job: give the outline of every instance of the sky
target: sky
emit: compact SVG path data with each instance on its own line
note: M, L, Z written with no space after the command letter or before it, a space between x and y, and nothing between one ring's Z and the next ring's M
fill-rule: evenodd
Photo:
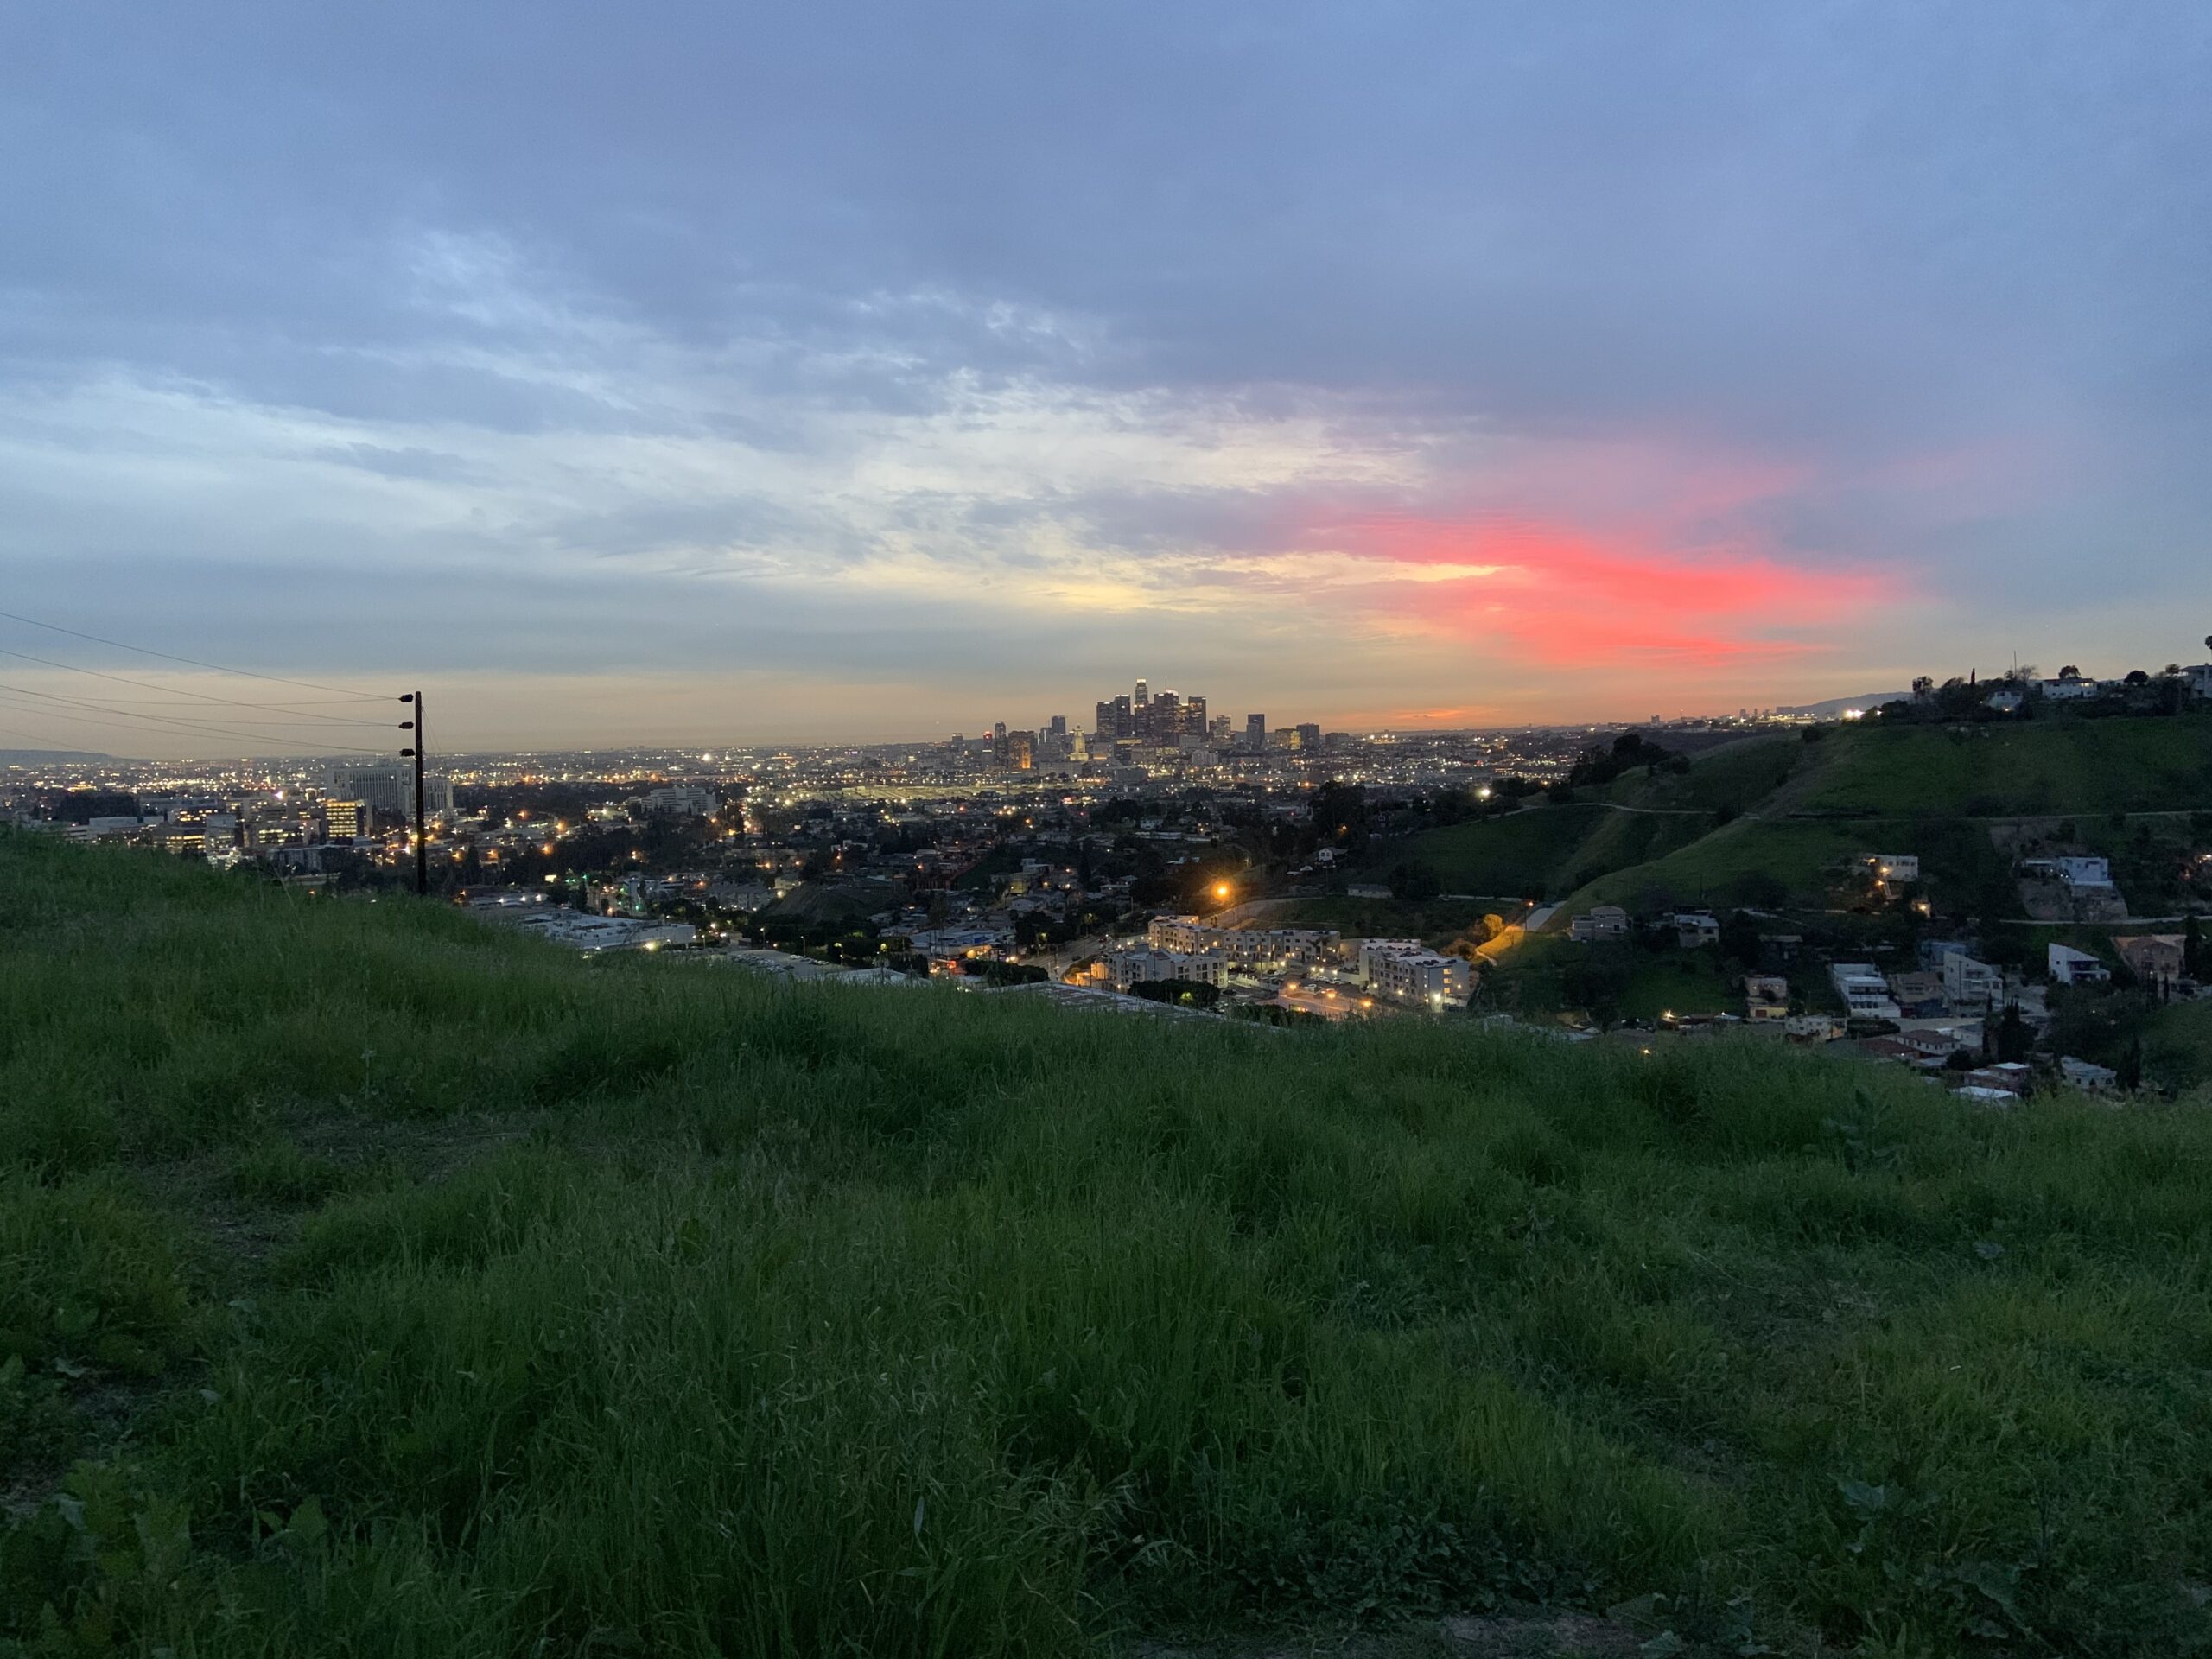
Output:
M811 4L130 5L90 0L0 15L0 610L132 645L350 690L424 688L435 744L473 748L909 740L1075 716L1141 677L1236 717L1410 728L1625 719L1815 701L2022 662L2103 671L2202 659L2212 599L2212 10L2197 0L1737 3ZM0 745L205 753L207 736L83 707L185 691L255 702L271 690L0 619ZM263 750L313 734L232 707ZM71 669L151 679L136 692Z

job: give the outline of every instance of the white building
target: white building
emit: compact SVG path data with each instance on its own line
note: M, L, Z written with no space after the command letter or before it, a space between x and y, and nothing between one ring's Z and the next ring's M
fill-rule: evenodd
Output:
M2061 856L2052 861L2061 881L2069 888L2076 890L2111 890L2113 885L2107 858L2094 856Z
M1718 944L1720 935L1720 924L1709 912L1677 912L1673 918L1679 949L1691 949Z
M1572 918L1569 927L1569 938L1576 943L1624 939L1629 932L1629 918L1625 911L1618 906L1601 905Z
M1473 976L1465 960L1433 952L1416 940L1370 940L1363 941L1360 954L1360 971L1372 994L1400 1003L1437 1009L1465 1006L1471 991Z
M2094 955L2053 942L2047 948L2048 976L2056 983L2072 985L2107 982L2111 977L2109 969Z
M1941 969L1947 999L1954 1013L1986 1008L2004 995L2004 978L2000 969L1955 950L1944 955Z
M1899 1008L1891 995L1885 976L1872 963L1838 963L1830 965L1830 978L1852 1018L1895 1020L1900 1017Z
M1154 918L1147 929L1147 943L1154 950L1190 954L1218 953L1235 966L1263 966L1332 960L1342 952L1340 932L1332 929L1242 929L1206 923L1194 915Z
M1225 986L1229 964L1225 957L1214 953L1188 953L1141 948L1110 953L1104 958L1109 980L1115 990L1126 993L1137 984L1179 979L1220 988Z
M2100 695L2100 685L2096 680L2078 678L2048 679L2041 682L2041 690L2047 699L2057 701L2092 699Z
M1921 878L1920 855L1892 853L1874 853L1866 855L1866 861L1881 880L1904 883L1917 882Z
M2059 1064L2062 1077L2069 1085L2086 1090L2101 1091L2116 1088L2118 1081L2117 1071L2075 1057L2061 1057Z
M325 794L333 800L359 800L391 815L411 819L414 808L414 772L411 760L383 763L340 765L333 768L327 778ZM436 773L427 773L424 781L424 808L430 816L451 815L454 809L450 779Z
M712 817L719 809L719 800L713 790L702 786L687 785L668 785L647 791L640 799L645 810L651 815Z

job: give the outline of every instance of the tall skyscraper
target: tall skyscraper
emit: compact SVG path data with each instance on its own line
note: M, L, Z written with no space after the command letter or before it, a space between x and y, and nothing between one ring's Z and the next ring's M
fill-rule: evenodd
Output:
M1247 715L1245 738L1246 748L1254 753L1263 753L1267 747L1266 721L1265 714L1251 714Z
M1134 705L1136 709L1143 709L1147 706L1150 701L1148 683L1145 679L1140 679L1135 683Z
M1322 736L1321 728L1318 723L1300 723L1296 728L1299 740L1299 746L1301 750L1318 751L1322 747Z

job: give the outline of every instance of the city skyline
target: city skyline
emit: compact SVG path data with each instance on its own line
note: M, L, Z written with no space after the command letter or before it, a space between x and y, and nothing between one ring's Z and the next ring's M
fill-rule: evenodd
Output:
M430 696L430 744L449 751L924 741L1040 708L1080 715L1131 661L1247 711L1370 731L1641 721L1898 690L1916 675L2092 661L2110 672L2186 659L2212 620L2212 544L2211 321L2196 295L2212 256L2212 34L2196 6L1910 6L1287 9L1064 13L993 6L744 19L678 7L655 28L576 5L321 16L220 4L111 27L80 9L0 22L0 130L43 162L0 179L12 234L0 252L0 583L26 616L260 673ZM0 747L202 754L207 741L93 706L137 696L25 656L238 698L231 682L0 624ZM300 753L309 733L276 731L260 753Z

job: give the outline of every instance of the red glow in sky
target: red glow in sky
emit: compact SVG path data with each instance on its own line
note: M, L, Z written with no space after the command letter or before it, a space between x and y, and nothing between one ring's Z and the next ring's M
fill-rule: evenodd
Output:
M1750 550L1690 552L1541 523L1491 518L1464 522L1370 517L1329 531L1344 553L1397 564L1481 566L1490 572L1427 585L1388 601L1401 620L1458 638L1505 643L1521 660L1571 668L1634 662L1650 667L1704 671L1765 662L1821 649L1827 633L1889 594L1890 582L1876 572L1808 570Z

